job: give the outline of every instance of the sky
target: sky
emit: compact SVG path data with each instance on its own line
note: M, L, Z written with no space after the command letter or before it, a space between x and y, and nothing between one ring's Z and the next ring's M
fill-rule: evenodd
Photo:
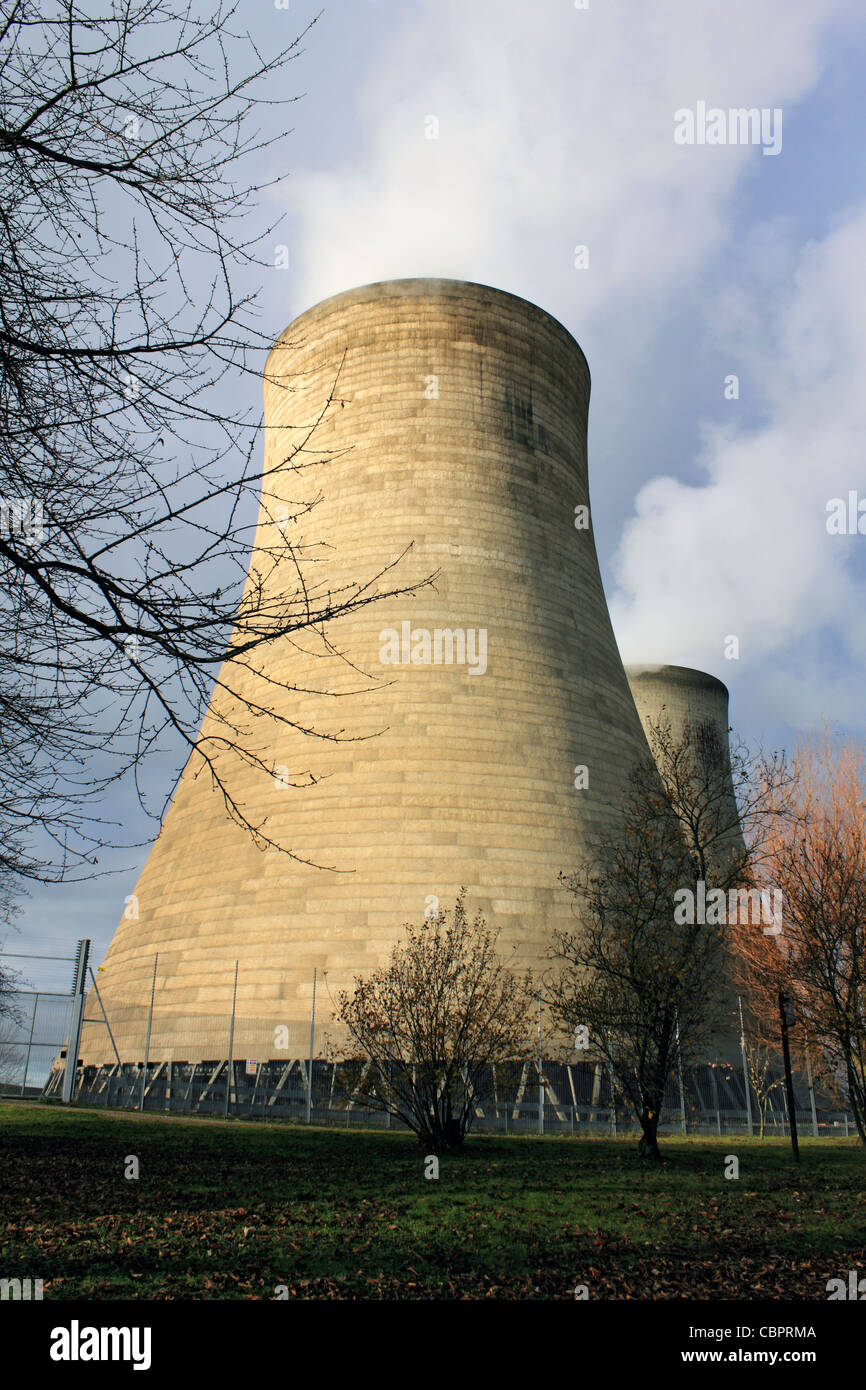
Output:
M866 533L866 275L866 161L864 157L866 27L861 0L587 0L334 0L320 15L282 81L296 84L291 132L265 160L261 173L280 179L266 210L284 217L273 247L288 246L288 268L267 268L261 288L262 326L275 338L297 314L324 297L374 280L441 275L486 283L534 301L565 325L584 349L592 374L589 469L593 525L614 627L623 659L693 665L721 677L731 692L731 723L749 741L777 748L828 719L862 736L866 659L866 534L836 534L828 532L828 503L863 499ZM71 954L80 935L93 938L95 965L104 954L147 853L107 855L108 878L32 891L7 948ZM740 106L766 112L765 143L677 143L687 112L721 110L728 136L727 112ZM295 0L282 7L262 1L241 11L263 50L277 49L319 12ZM127 787L111 808L134 836L155 837ZM28 963L27 975L40 988L68 988L71 965Z

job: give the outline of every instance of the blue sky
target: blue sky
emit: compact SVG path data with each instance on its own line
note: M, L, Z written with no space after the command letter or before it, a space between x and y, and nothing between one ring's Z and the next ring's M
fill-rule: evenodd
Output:
M289 245L290 269L264 272L261 324L273 338L302 310L326 295L384 277L445 275L488 283L538 302L568 327L586 352L593 378L589 448L593 519L602 571L623 658L692 664L720 676L731 689L731 723L747 738L777 747L827 717L862 736L866 654L866 536L827 534L826 502L858 489L866 504L863 440L866 436L866 164L863 153L866 30L860 0L712 0L592 0L581 10L570 0L334 0L307 36L303 54L280 80L304 96L290 110L292 130L263 165L263 174L285 176L266 210L286 214L276 243ZM146 853L106 854L112 877L32 891L8 948L72 953L77 936L91 935L97 962L106 949ZM674 112L702 101L710 107L782 109L782 149L775 157L748 145L676 145ZM317 12L295 0L283 10L262 1L242 11L263 49L279 47ZM107 809L133 839L155 836L127 787ZM69 967L42 962L28 972L39 986L68 988ZM727 375L739 377L739 399L724 399ZM739 637L739 659L724 658L725 637ZM574 268L576 245L589 247L589 268Z

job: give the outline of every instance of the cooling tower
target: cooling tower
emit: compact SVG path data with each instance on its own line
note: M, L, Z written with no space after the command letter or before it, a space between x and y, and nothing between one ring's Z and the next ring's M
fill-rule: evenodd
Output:
M630 665L625 669L636 707L652 744L652 727L663 717L670 721L671 734L675 743L679 741L687 725L699 736L709 726L711 743L720 758L729 762L729 699L727 687L715 677L699 670L671 665ZM730 1059L737 1057L736 999L729 981L723 978L719 980L720 1006L727 1021L717 1040L718 1054ZM744 850L733 786L728 774L727 792L718 808L722 825L733 827L723 840L730 844L732 853L739 857Z
M578 863L590 836L612 827L630 770L648 749L611 628L588 515L586 428L591 377L580 347L557 321L531 303L483 285L422 278L375 284L337 295L301 315L278 340L265 369L266 479L249 581L297 605L297 575L291 562L274 568L257 560L276 541L307 560L307 583L338 595L388 569L377 589L415 584L437 573L434 585L358 608L327 627L278 640L241 669L223 668L222 683L278 715L243 719L250 761L219 754L219 771L246 815L298 858L257 846L226 814L224 798L195 758L187 766L134 892L134 911L120 922L99 977L101 996L123 1060L142 1055L140 1009L148 1003L157 952L156 1003L164 1029L149 1055L190 1056L185 1017L229 1014L237 959L237 1049L252 1024L307 1026L315 968L321 1001L386 960L406 921L420 922L434 897L447 909L465 884L469 909L481 908L501 931L499 948L517 966L539 967L555 927L574 927L571 898L557 878ZM220 734L220 717L239 715L230 696L218 689L205 722L203 735ZM86 1060L112 1060L104 1028L85 1028Z
M637 709L646 729L650 722L658 719L663 707L670 720L673 737L679 737L687 722L695 726L708 722L717 730L722 748L726 747L728 738L728 690L722 682L708 673L689 668L671 665L630 665L625 670Z
M669 720L673 739L678 742L688 724L707 747L707 734L711 741L709 746L719 759L729 762L728 690L722 682L710 674L694 669L670 665L631 665L625 669L634 701L648 737L652 743L651 726L657 722L662 714ZM733 787L729 776L727 780L729 802L721 812L725 825L738 826L738 817ZM738 851L743 845L738 829L730 834L731 843Z

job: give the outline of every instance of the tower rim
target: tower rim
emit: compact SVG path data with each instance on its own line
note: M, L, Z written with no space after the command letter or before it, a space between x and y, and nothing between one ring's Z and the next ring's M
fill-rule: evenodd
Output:
M466 300L474 297L482 304L498 301L504 304L519 305L528 319L544 322L565 339L580 356L587 383L591 387L591 375L586 355L576 338L555 315L520 295L485 283L449 277L431 277L419 276L376 281L354 287L327 297L309 306L293 318L277 338L269 352L264 371L266 382L271 359L277 352L296 346L289 337L302 324L315 324L343 308L388 299Z
M729 688L717 677L701 669L674 664L640 662L623 664L628 682L640 678L647 678L685 686L697 687L709 690L721 690L726 698L730 698Z

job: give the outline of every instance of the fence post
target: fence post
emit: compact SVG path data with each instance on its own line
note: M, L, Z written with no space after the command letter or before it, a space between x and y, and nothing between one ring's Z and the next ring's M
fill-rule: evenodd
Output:
M394 1034L393 1021L393 980L389 987L389 1036L388 1045L387 1090L388 1104L386 1109L385 1124L386 1129L390 1131L392 1124L391 1108L393 1101L392 1078L392 1061Z
M687 1131L684 1087L682 1059L679 1047L680 1038L680 1034L678 1018L678 1013L675 1013L678 1069L678 1075L681 1110L682 1132L684 1137L687 1137Z
M306 1105L306 1123L311 1124L312 1094L313 1057L314 1047L315 1007L316 983L317 971L314 966L310 1030L307 1088Z
M154 958L153 976L145 1044L144 1063L141 1082L138 1110L143 1110L144 1106L145 1092L148 1064L155 990L155 986L158 963L158 951Z
M104 1006L93 971L91 966L89 971L95 994L99 1003L118 1065L121 1066L121 1060Z
M813 1137L817 1138L819 1134L816 1110L813 1081L811 1067L810 1058L808 1049L806 1049L807 1079L811 1107L812 1121Z
M738 995L738 1004L741 1030L740 1039L747 1114L748 1134L753 1137L754 1133L754 1128L752 1115L750 1087L746 1054L745 1038L742 1009L741 996Z
M542 1069L542 1037L541 1014L541 997L539 993L538 1000L538 1023L537 1027L538 1041L538 1059L537 1063L538 1075L538 1131L539 1135L544 1135L544 1089Z
M612 1065L609 1062L609 1077L611 1092L609 1117L612 1137L617 1137L616 1103L614 1073Z
M25 1095L27 1075L28 1075L32 1041L35 1025L35 1021L38 1004L39 992L36 992L34 996L34 1003L27 1049L27 1053L24 1072L24 1076L21 1087L21 1097Z
M89 939L80 939L78 944L73 985L73 1003L67 1047L67 1053L62 1092L62 1099L66 1104L72 1100L81 1036L81 1030L85 997L84 992L87 968L91 943Z
M228 1119L230 1100L230 1095L233 1077L233 1040L235 1020L238 967L237 958L235 964L232 1007L228 1051L227 1076L224 1113L224 1118Z
M716 1064L711 1063L710 1066L713 1086L714 1102L717 1124L717 1133L720 1138L722 1134L720 1110L716 1070Z

